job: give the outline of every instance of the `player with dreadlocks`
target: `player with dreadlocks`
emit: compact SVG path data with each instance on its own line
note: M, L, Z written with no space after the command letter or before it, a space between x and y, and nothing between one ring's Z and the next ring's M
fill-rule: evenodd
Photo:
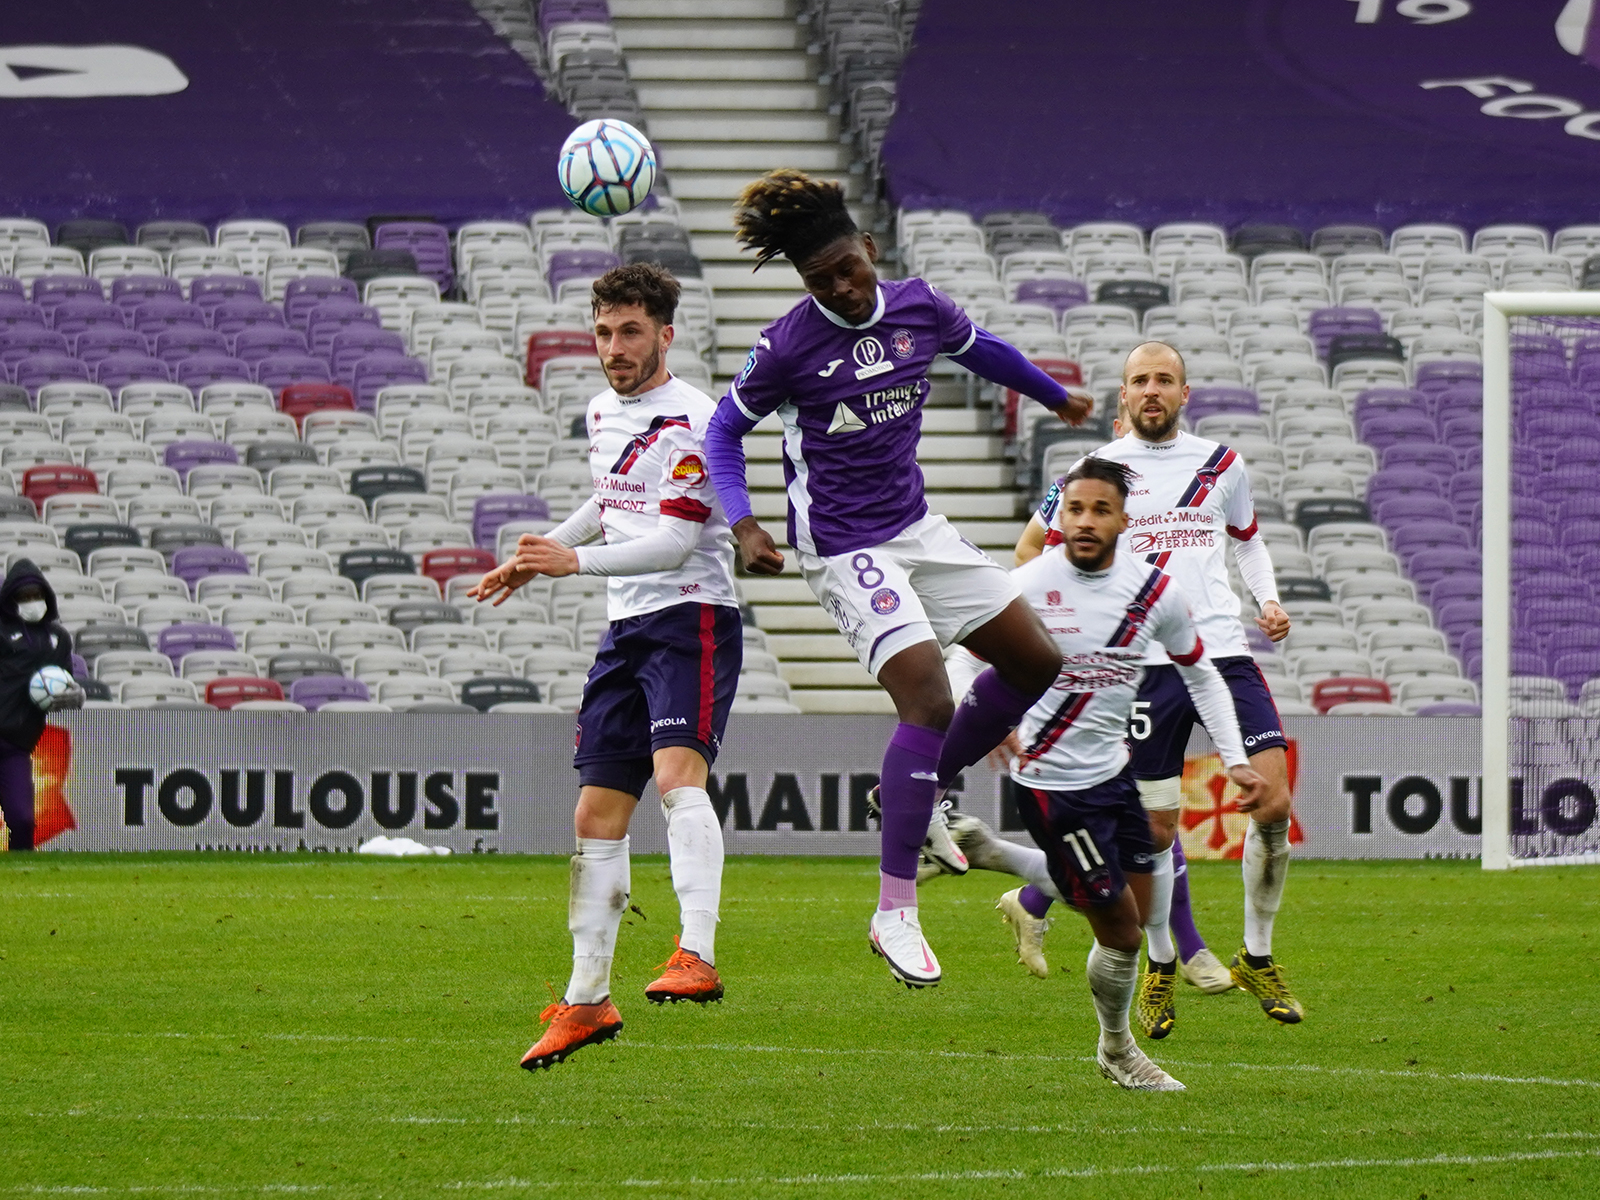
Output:
M840 185L779 169L746 187L734 212L739 240L758 254L757 269L781 255L796 268L810 297L763 331L741 373L720 403L705 437L710 467L748 572L779 575L785 558L751 513L741 439L773 411L783 420L789 543L798 551L800 572L865 666L892 697L900 722L886 749L878 788L882 820L880 898L869 925L869 944L908 987L934 986L941 968L921 932L916 899L917 861L925 843L945 868L963 874L965 863L935 809L954 777L998 745L1057 678L1061 654L1006 570L958 535L944 517L928 513L917 453L929 364L940 353L985 378L1038 400L1070 423L1082 422L1089 409L1015 349L975 326L952 300L921 279L879 280L876 244L851 220ZM941 644L963 643L989 663L957 712L944 667Z

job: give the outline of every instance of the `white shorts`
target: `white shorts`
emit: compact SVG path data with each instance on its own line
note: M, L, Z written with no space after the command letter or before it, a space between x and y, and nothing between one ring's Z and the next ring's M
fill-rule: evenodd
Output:
M943 515L928 514L886 544L824 558L799 551L799 565L804 578L866 668L875 678L884 663L911 644L934 640L947 647L994 618L1021 595L1008 571L959 535Z

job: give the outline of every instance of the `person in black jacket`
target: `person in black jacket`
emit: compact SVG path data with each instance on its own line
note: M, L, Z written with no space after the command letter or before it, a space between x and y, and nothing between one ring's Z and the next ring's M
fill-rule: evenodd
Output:
M72 640L60 622L55 595L44 575L33 562L25 558L15 560L0 587L0 807L10 834L11 851L34 849L34 793L31 755L45 728L45 712L29 697L30 680L42 668L51 664L72 672ZM84 697L81 691L56 698L51 710L81 707Z

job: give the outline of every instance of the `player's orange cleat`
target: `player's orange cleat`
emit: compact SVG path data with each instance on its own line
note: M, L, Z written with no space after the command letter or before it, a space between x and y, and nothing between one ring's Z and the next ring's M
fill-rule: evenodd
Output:
M574 1005L559 999L547 1007L539 1018L549 1025L540 1039L522 1058L520 1066L528 1070L546 1069L564 1060L582 1047L612 1039L624 1028L619 1013L609 997L597 1003Z
M686 1000L702 1004L722 1000L724 989L716 970L702 959L680 946L662 966L664 973L644 990L648 1001L659 1004Z

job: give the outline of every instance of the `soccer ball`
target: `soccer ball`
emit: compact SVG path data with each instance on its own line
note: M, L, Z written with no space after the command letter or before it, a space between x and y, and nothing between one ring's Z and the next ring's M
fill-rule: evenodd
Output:
M640 131L625 122L610 118L588 121L574 130L564 144L557 164L560 185L574 205L597 217L619 216L637 207L648 197L656 178L656 157L650 142Z
M29 684L29 695L32 702L43 711L49 712L59 698L77 690L79 686L68 671L58 666L43 667L33 675Z

